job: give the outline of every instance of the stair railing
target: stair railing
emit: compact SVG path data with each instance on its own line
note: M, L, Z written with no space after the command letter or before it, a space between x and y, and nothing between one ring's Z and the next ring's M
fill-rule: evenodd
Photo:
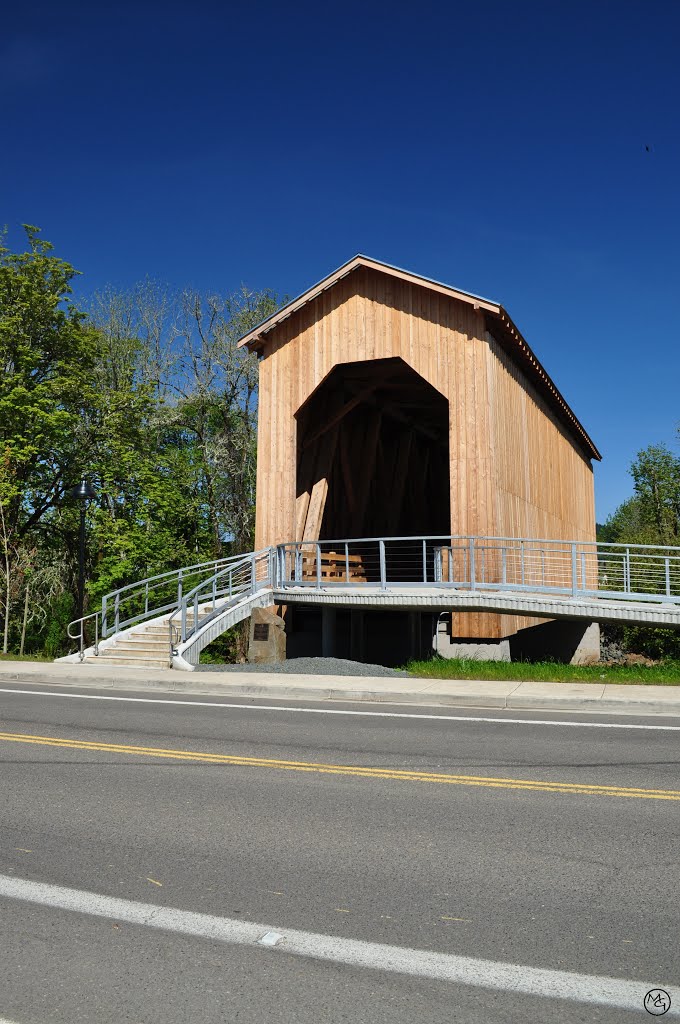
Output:
M218 571L242 559L241 554L186 566L137 581L109 593L103 597L101 610L72 621L66 626L69 639L77 641L79 645L78 653L82 662L88 646L84 622L95 618L95 655L99 654L99 645L101 641L145 619L156 617L177 608L188 585L193 587L200 578L210 578Z
M274 581L275 550L269 548L241 556L233 564L221 569L180 597L176 607L168 620L169 634L170 658L177 656L179 645L185 643L198 629L202 628L232 605L266 587L272 586Z
M101 614L102 618L101 635L104 639L147 618L154 617L177 608L187 587L196 585L200 578L212 577L217 571L237 562L242 556L231 556L221 559L215 559L162 573L130 584L103 596Z
M83 661L86 647L85 627L85 623L91 619L94 620L95 635L94 644L94 655L99 656L99 640L100 628L99 623L101 612L98 610L73 621L67 625L67 633L70 640L78 641L79 645L78 653L81 662ZM72 631L73 626L78 626L78 631L75 635Z

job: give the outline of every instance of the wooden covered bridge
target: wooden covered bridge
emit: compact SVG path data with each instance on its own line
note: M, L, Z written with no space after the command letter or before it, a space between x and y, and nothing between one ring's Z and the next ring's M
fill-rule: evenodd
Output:
M204 646L258 608L276 606L285 622L289 656L324 653L393 665L434 649L444 656L541 657L581 661L599 655L599 621L680 627L680 552L675 548L596 544L592 465L600 456L595 445L504 309L499 304L359 255L250 331L239 343L258 353L260 366L256 552L167 572L108 594L87 628L94 645L87 647L82 619L71 625L81 658L99 657L114 663L194 667Z
M247 334L241 341L260 356L256 545L259 549L289 541L328 541L344 538L469 536L596 540L592 460L601 458L597 448L504 309L499 304L360 255L332 273ZM487 654L508 649L501 642L536 624L523 616L459 613L440 622L439 652L465 650L482 643ZM297 610L288 617L293 650L296 633L317 634L313 616ZM353 650L365 649L364 624L358 611L348 633L354 633ZM416 628L418 646L430 644L429 621ZM348 650L347 629L327 628L326 635L345 636L338 649ZM369 632L383 636L399 627L395 620ZM589 636L591 654L598 642L592 629Z

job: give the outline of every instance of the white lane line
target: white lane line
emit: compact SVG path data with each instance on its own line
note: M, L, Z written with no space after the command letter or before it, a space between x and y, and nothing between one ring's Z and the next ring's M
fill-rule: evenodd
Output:
M0 875L0 896L196 937L233 944L262 946L263 939L273 933L278 937L270 947L274 956L279 950L293 955L496 990L641 1011L646 992L660 985L670 993L672 1002L670 1016L680 1016L680 988L668 985L663 978L652 983L540 968L351 939L185 911L105 896L94 893Z
M176 700L160 698L138 698L93 694L56 693L49 691L43 691L0 688L1 693L60 698L197 707L209 707L241 710L316 714L405 719L523 725L564 726L583 728L659 731L680 731L680 726L639 724L587 722L564 720L539 720L452 715L366 711L301 707L227 703L214 701Z

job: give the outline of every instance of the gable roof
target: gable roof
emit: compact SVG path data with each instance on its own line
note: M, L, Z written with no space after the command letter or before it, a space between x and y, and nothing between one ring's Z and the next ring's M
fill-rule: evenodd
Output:
M239 347L247 346L255 352L264 346L267 334L309 302L360 267L371 269L469 304L484 314L488 330L515 362L519 364L589 458L601 460L602 456L584 428L504 308L499 303L359 254L265 319L237 342Z

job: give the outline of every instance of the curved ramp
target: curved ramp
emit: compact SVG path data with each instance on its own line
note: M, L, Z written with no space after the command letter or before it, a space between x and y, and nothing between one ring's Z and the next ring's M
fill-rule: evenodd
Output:
M207 616L205 620L186 641L179 643L173 652L171 663L171 667L192 672L199 663L200 652L219 636L248 617L254 608L267 607L274 603L273 591L269 588L265 588L228 601Z

